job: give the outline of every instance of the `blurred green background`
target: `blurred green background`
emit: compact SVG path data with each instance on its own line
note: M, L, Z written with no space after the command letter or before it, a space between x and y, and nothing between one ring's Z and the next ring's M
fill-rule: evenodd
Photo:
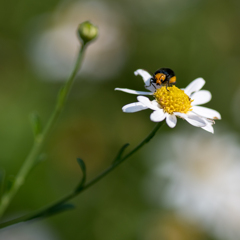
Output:
M177 86L184 89L194 78L203 77L206 81L204 88L211 91L213 98L206 106L215 109L221 113L223 120L216 123L214 137L218 138L218 132L226 133L233 132L238 135L240 130L240 115L239 111L240 95L240 30L240 2L235 0L193 0L159 0L73 1L45 0L39 1L21 0L2 1L0 13L0 107L1 111L0 126L0 167L6 171L8 177L15 176L32 145L33 138L29 121L29 114L36 110L45 124L53 109L58 91L71 71L77 51L77 38L75 33L78 23L89 20L99 27L99 38L88 47L82 71L76 79L65 108L53 130L44 149L47 158L35 168L13 201L5 215L5 219L12 218L39 208L70 192L80 179L81 173L76 161L77 157L83 158L87 166L87 180L91 179L108 166L121 146L127 142L133 147L147 135L156 124L149 120L150 110L125 115L121 109L123 105L136 101L136 96L114 91L115 87L144 90L141 77L134 76L133 72L140 68L153 72L162 67L173 68L177 77ZM152 142L98 183L72 201L76 205L76 209L27 225L17 239L28 239L20 236L28 233L28 229L35 228L29 239L108 240L147 240L164 239L168 240L209 239L218 239L214 234L197 225L192 227L190 223L178 217L174 212L150 203L145 195L143 184L151 166L146 167L146 163L152 156L151 144L157 141L153 138ZM185 132L191 132L194 127L179 119L176 129L169 129L166 125L158 132L160 146L165 136L181 129ZM10 233L23 228L17 226L2 233L6 237L0 239L10 239ZM204 137L208 138L210 133L204 132ZM167 151L172 150L170 141ZM159 193L163 189L159 182ZM46 236L41 238L44 231ZM195 129L200 132L204 130Z

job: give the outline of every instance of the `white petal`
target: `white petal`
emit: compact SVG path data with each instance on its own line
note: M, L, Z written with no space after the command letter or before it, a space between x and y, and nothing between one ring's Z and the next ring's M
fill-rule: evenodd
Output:
M191 112L186 114L180 113L176 112L178 113L174 113L175 115L180 117L184 119L192 125L198 127L205 127L207 124L205 120L204 122L204 119Z
M192 111L197 114L204 117L212 119L221 119L221 117L220 113L215 110L209 108L198 106L193 106Z
M146 71L142 69L139 69L134 72L134 73L136 76L139 75L142 77L145 84L150 85L146 82L148 81L149 81L149 80L152 76Z
M212 124L209 123L204 127L201 128L209 132L214 133L214 128L213 130Z
M154 111L150 116L151 121L156 122L160 122L164 120L166 116L163 110L161 109Z
M159 110L160 108L156 106L156 104L151 102L147 97L142 96L138 96L137 98L139 102L140 102L145 106L153 110Z
M123 112L131 113L136 112L147 109L149 108L145 106L141 103L139 102L133 102L135 103L131 103L126 105L122 107Z
M198 78L194 80L184 89L185 94L186 93L190 98L190 96L193 92L197 92L198 91L204 86L205 82L206 81L202 78Z
M125 92L132 94L141 95L153 95L153 93L151 92L140 91L128 89L126 88L115 88L115 90L117 90Z
M159 108L160 108L158 102L155 100L153 100L151 101L153 105Z
M149 81L146 82L149 82L145 84L147 85L143 86L148 90L152 92L152 94L156 91L157 87L153 87L156 85L153 86L153 83L152 85L149 78Z
M176 116L173 114L167 114L166 119L166 121L168 125L170 128L174 128L176 126L177 120Z
M142 69L139 69L137 70L133 73L137 76L138 75L142 76L143 80L145 84L145 88L150 91L153 92L155 92L156 88L151 84L150 80L152 77L148 72Z
M191 99L195 100L192 102L192 106L197 105L205 104L206 103L210 101L212 97L211 93L209 91L205 90L201 90L197 92L196 92L191 95Z

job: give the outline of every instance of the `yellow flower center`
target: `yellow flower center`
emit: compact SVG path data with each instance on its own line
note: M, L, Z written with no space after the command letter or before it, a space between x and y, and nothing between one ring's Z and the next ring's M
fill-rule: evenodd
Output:
M174 85L166 88L165 86L158 88L154 94L155 99L165 112L171 114L174 112L186 113L193 110L192 109L191 102L194 102L185 93L184 91L178 88Z

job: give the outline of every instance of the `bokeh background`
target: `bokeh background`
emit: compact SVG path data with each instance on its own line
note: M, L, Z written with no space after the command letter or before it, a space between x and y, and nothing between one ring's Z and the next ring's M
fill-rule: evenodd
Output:
M13 201L5 215L5 220L33 211L53 201L70 192L80 179L81 173L76 161L77 157L83 158L87 166L87 180L91 179L110 165L120 147L127 142L133 147L149 133L155 124L148 119L151 111L147 110L133 114L127 114L120 111L123 105L136 101L136 96L114 91L115 87L144 90L141 77L134 76L133 72L140 68L153 72L162 67L168 67L174 70L177 76L177 86L182 88L198 77L203 77L206 81L204 88L211 91L213 98L206 106L215 109L221 113L223 120L216 122L214 135L192 126L180 119L175 129L170 129L165 125L148 145L94 186L84 192L72 201L76 209L39 221L18 225L0 231L0 239L89 240L191 240L240 240L240 155L239 151L240 115L239 107L240 103L240 2L236 0L167 0L127 0L75 1L43 0L39 1L27 0L2 1L0 12L0 169L6 171L8 179L13 179L32 145L33 138L29 121L29 114L34 111L38 112L44 125L53 110L57 94L72 69L79 45L76 35L76 30L79 23L89 20L99 27L99 37L87 50L83 65L68 99L66 106L51 134L44 149L45 160L35 168Z

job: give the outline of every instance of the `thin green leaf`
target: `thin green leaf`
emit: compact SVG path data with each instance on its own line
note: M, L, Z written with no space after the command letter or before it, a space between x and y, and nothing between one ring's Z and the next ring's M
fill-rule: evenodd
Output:
M22 222L24 222L39 218L43 218L51 216L55 214L61 213L61 212L73 209L76 207L72 204L66 203L61 203L63 204L58 204L52 207L47 209L48 210L42 211L41 209L35 212L36 213L31 213L27 215L8 221L1 223L0 224L0 229L4 228L11 225Z
M40 118L37 112L34 112L30 114L30 121L34 135L35 138L40 134L42 133L42 126Z
M85 183L86 181L86 166L83 160L79 158L77 158L77 161L82 171L82 178L78 186L77 187L76 191L79 191Z
M32 220L32 219L48 217L62 212L65 211L74 209L76 207L72 204L68 203L64 203L62 204L61 204L54 206L49 209L47 209L47 211L36 214L31 216L27 219L24 221Z
M113 162L113 164L118 163L116 162L120 162L119 161L122 157L123 154L125 150L125 149L131 144L127 143L123 145L119 151Z

